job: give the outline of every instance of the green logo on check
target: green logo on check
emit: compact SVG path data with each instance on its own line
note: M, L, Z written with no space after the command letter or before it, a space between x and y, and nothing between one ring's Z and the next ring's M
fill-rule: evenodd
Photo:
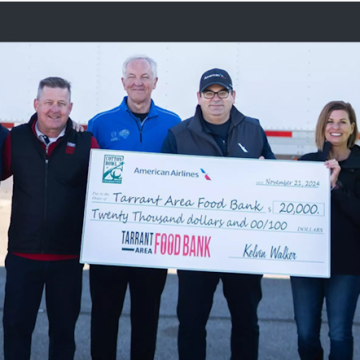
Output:
M105 155L104 158L103 174L102 178L102 182L104 183L108 183L121 184L122 182L122 176L124 161L124 156L109 155Z

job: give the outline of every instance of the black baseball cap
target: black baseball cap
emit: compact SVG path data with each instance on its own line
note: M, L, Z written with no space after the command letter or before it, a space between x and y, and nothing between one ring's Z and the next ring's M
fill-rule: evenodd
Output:
M216 68L215 68L205 72L201 77L199 90L202 92L208 87L212 85L216 84L224 86L227 90L232 91L233 89L232 81L230 75L224 70Z

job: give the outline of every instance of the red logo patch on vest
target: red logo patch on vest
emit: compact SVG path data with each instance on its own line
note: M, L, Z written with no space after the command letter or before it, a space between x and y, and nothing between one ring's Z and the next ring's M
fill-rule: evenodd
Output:
M76 144L74 143L68 142L66 147L66 151L64 151L68 154L72 154L74 153Z

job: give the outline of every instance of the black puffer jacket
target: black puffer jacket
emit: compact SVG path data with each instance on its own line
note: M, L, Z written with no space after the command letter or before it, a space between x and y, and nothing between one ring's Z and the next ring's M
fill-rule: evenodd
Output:
M331 275L335 275L340 274L345 275L360 275L360 146L354 145L351 149L350 156L346 160L338 162L341 168L339 179L340 188L331 191ZM307 161L325 161L329 148L324 152L310 153L303 156L298 160Z

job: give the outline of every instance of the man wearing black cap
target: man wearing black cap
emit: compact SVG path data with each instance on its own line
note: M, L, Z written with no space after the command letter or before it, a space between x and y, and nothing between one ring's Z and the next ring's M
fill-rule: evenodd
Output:
M179 290L177 310L179 321L178 344L179 360L204 360L206 356L206 325L213 302L213 296L220 278L223 283L223 290L231 314L232 324L231 342L232 360L254 360L258 358L259 328L257 314L257 308L262 296L261 287L261 275L178 270ZM198 104L195 115L170 129L162 147L162 153L210 156L220 156L246 158L266 158L275 159L265 134L257 119L248 117L239 112L234 105L236 96L230 76L225 70L217 69L211 69L203 74L200 81L200 88L197 94Z

